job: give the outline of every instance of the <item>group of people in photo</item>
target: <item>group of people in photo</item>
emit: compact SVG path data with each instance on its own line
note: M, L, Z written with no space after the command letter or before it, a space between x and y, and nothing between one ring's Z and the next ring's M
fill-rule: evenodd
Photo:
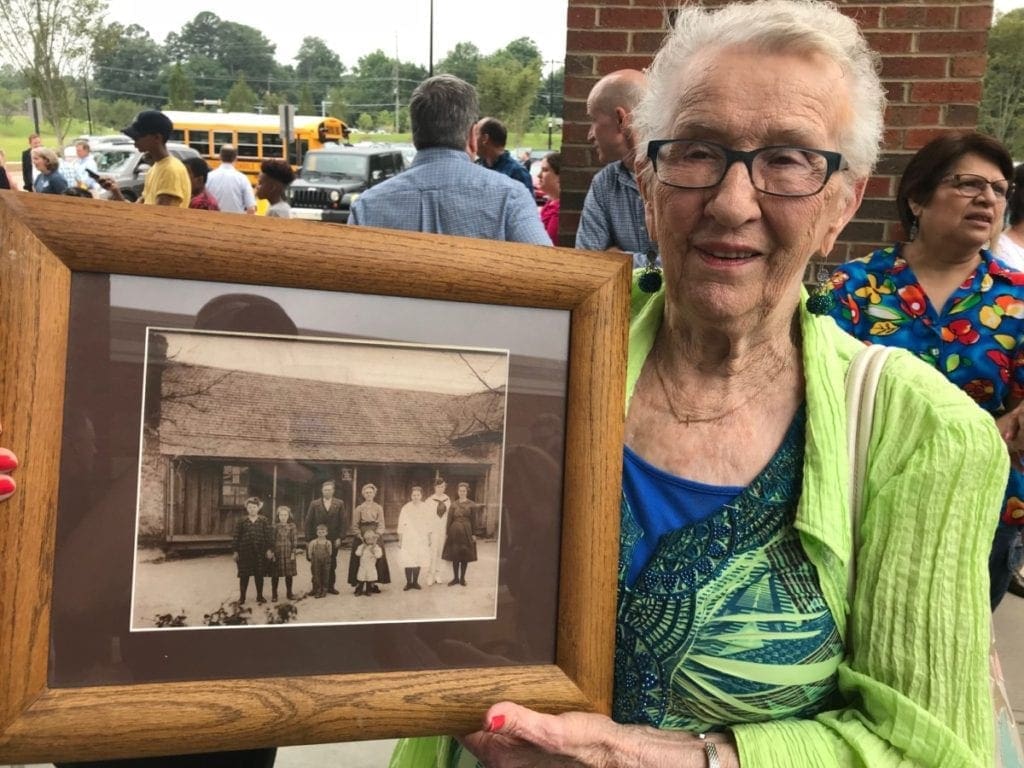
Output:
M279 601L279 586L283 579L287 600L298 599L295 587L299 559L304 555L309 567L310 588L308 594L317 599L340 594L337 577L339 555L347 543L349 555L347 581L355 596L373 596L392 580L385 539L386 527L383 507L376 501L378 487L370 482L361 487L362 502L353 511L350 524L346 526L344 503L335 496L336 484L332 479L322 482L320 497L310 503L305 518L305 546L301 546L290 506L277 506L274 522L262 514L263 500L254 495L245 502L246 515L236 522L232 545L239 586L238 605L246 604L250 582L254 583L257 603L268 602L264 594L265 578L270 577L272 603ZM413 485L399 515L397 526L397 557L405 576L404 592L438 584L467 587L466 574L469 563L478 560L473 515L482 505L469 498L470 483L459 482L455 501L447 495L447 481L439 476L434 480L432 496L424 498L423 485Z

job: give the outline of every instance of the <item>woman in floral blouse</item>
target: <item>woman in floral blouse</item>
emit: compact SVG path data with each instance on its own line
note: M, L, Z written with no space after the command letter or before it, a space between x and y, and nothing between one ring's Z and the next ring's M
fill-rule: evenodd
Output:
M840 267L830 278L831 293L811 301L812 309L829 312L843 329L865 341L906 348L937 369L995 417L1013 459L1003 510L990 558L991 600L993 610L1004 596L1017 553L1020 527L1024 522L1024 477L1019 452L1024 446L1024 410L1019 406L1024 398L1024 275L1008 268L987 249L999 236L1014 173L1012 157L997 140L977 132L942 136L929 143L912 158L901 178L897 195L898 214L910 240L883 248Z

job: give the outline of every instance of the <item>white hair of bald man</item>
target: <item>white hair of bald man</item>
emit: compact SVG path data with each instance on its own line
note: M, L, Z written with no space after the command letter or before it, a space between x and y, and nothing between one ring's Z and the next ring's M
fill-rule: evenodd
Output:
M671 138L671 126L678 115L664 106L679 104L680 83L685 89L694 83L682 74L694 63L705 62L711 53L732 47L772 54L819 54L836 63L849 79L851 118L848 125L841 127L838 148L856 177L868 176L877 161L883 130L885 95L879 76L879 57L868 45L855 22L839 12L833 4L814 0L758 0L750 3L731 3L716 10L693 6L679 7L675 23L648 71L648 88L645 96L633 114L633 124L640 142L639 155L645 156L648 140Z

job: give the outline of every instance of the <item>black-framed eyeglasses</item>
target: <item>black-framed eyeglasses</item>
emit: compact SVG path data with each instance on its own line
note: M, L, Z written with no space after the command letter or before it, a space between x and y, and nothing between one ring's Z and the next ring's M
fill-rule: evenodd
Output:
M685 189L704 189L716 186L721 183L730 167L737 162L744 163L754 189L765 194L788 197L804 197L819 194L834 173L848 168L840 153L830 151L790 146L769 146L747 151L735 150L713 142L684 139L650 140L647 152L658 180L667 185Z
M1013 183L1005 179L999 179L990 181L982 176L974 174L953 174L943 178L942 182L948 182L954 191L964 197L973 198L983 194L988 187L992 187L993 195L999 200L1006 200L1014 188Z

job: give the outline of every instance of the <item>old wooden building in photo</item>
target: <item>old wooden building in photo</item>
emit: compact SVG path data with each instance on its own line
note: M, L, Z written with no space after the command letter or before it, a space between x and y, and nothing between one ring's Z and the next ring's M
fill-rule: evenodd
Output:
M160 398L146 396L139 506L139 543L174 550L220 549L229 545L236 521L243 515L245 498L258 495L264 502L263 514L269 517L281 505L289 506L302 537L306 509L328 478L337 481L336 496L344 502L349 525L353 507L363 501L360 490L367 482L379 488L376 501L383 506L388 533L394 534L400 509L409 499L411 486L419 483L429 497L435 479L443 476L454 499L458 482L470 484L470 497L484 505L476 524L479 535L494 536L498 528L507 387L458 394L358 385L261 374L167 360L151 364L147 376L147 393L160 392Z

